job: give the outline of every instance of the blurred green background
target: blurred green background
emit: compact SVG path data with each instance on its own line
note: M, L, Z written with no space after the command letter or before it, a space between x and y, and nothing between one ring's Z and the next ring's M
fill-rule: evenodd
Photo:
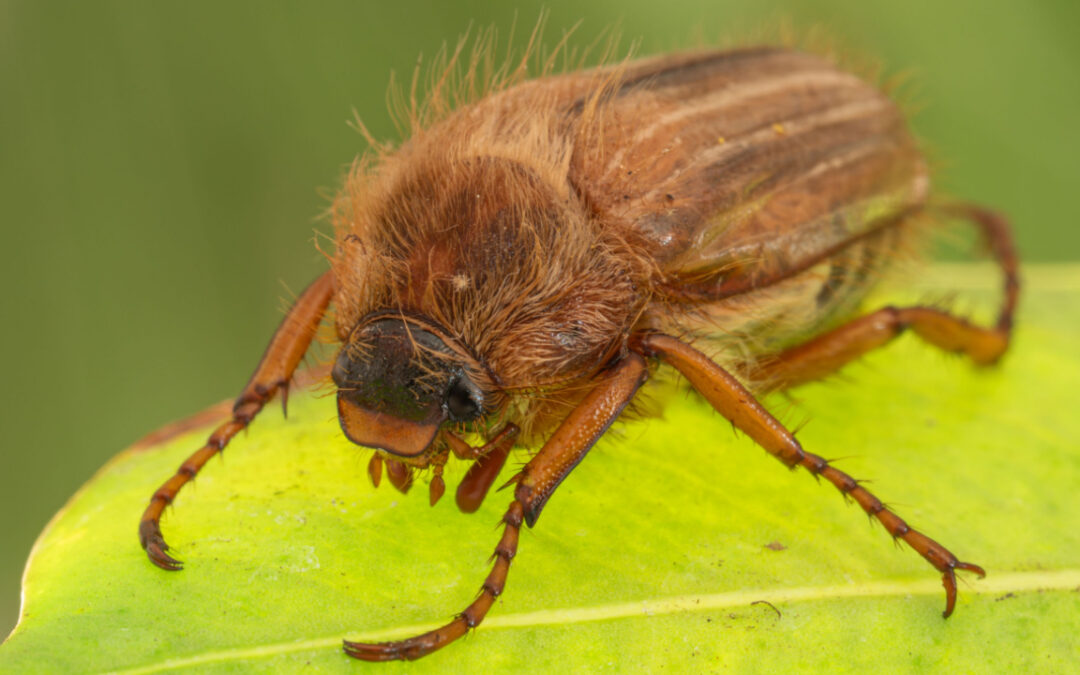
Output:
M325 266L311 242L327 195L364 143L346 124L354 108L379 137L393 137L384 97L390 70L408 76L420 52L429 55L473 25L497 25L504 37L516 14L519 33L531 27L542 5L501 1L367 3L341 1L301 3L0 2L0 200L3 234L2 352L6 357L0 460L0 638L15 624L21 567L37 533L72 492L112 455L148 431L239 392L280 317L280 298L299 289ZM643 52L657 52L778 23L785 16L799 26L821 23L842 42L915 75L914 100L922 107L913 122L938 164L938 185L954 195L990 203L1013 216L1023 257L1030 262L1074 261L1080 256L1076 182L1080 175L1079 3L911 0L901 3L727 1L557 0L547 2L549 42L582 19L576 44L584 45L617 20L627 43L639 39ZM135 535L138 514L131 513L131 554L140 556Z

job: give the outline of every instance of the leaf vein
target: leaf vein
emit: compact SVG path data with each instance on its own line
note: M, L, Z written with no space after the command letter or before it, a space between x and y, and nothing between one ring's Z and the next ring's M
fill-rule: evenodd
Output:
M577 608L565 608L494 616L482 623L481 630L536 627L653 616L747 606L752 602L764 600L775 604L847 598L939 594L940 583L932 578L907 581L884 581L860 584L745 590L703 595L688 595ZM109 675L147 675L208 664L255 659L338 646L344 636L335 636L210 652L112 672ZM1008 573L989 577L972 584L966 593L985 594L1033 592L1044 590L1072 590L1080 587L1080 570L1067 569ZM430 630L436 623L396 627L360 634L367 641L387 640Z

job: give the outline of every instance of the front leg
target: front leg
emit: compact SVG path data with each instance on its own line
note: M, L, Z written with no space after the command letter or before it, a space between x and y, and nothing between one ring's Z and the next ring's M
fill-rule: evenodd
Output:
M947 618L953 611L956 599L955 569L970 570L984 577L985 571L977 565L960 561L947 549L934 540L913 529L851 476L831 466L821 457L804 451L792 434L755 399L752 394L731 375L699 351L669 336L651 334L634 336L632 348L644 354L657 357L670 364L688 379L692 386L708 400L718 412L770 453L790 468L802 466L815 476L822 476L834 485L841 493L854 499L869 516L877 519L894 538L903 540L941 573L946 594L946 605L943 616Z
M510 564L517 551L519 532L523 521L532 527L544 504L558 485L582 459L630 401L647 376L644 359L636 354L630 354L612 368L560 425L545 444L520 473L514 499L503 518L504 532L494 552L495 563L481 589L479 597L448 624L427 633L400 641L380 643L344 642L344 649L349 656L368 661L413 660L426 655L456 640L480 623L504 588Z
M326 272L310 285L300 296L284 318L271 340L258 366L234 405L232 418L218 427L210 436L206 444L181 464L176 473L153 494L139 524L139 541L153 564L172 572L182 568L182 563L167 553L169 548L160 531L160 519L165 507L173 502L182 487L194 478L210 458L221 452L235 435L247 427L264 406L277 392L281 391L283 410L286 405L289 381L312 341L333 294L334 280L331 272Z

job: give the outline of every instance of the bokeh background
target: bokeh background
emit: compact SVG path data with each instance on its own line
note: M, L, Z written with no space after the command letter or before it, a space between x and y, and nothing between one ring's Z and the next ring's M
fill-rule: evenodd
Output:
M37 533L71 493L111 456L150 430L239 392L280 316L281 301L314 277L325 265L311 242L321 213L343 170L365 146L347 123L355 109L378 137L395 137L384 99L390 71L409 76L420 52L429 56L470 27L496 25L504 37L517 17L518 35L532 27L542 5L502 0L280 3L26 2L0 1L0 216L2 265L0 352L4 357L0 453L0 638L16 623L21 568ZM1023 257L1030 263L1058 263L1080 259L1077 182L1080 177L1080 38L1080 4L1068 0L1032 2L910 0L903 3L729 1L553 0L547 2L549 44L580 20L575 44L586 45L613 23L644 52L662 51L792 21L796 26L822 25L843 43L914 76L909 96L920 108L912 124L931 149L938 167L938 185L950 193L995 205L1013 216ZM132 556L139 554L132 512Z

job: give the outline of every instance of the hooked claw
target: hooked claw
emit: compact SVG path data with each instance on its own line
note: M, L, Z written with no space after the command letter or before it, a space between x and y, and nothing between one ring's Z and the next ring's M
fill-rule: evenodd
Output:
M468 622L459 616L452 622L438 629L405 640L377 643L368 643L343 641L344 651L351 657L367 661L416 660L433 652L463 636L468 630Z
M978 574L979 578L984 578L986 574L985 570L978 565L970 563L955 561L947 564L943 574L943 583L946 593L946 607L943 613L943 618L948 618L953 612L956 603L957 593L955 570L959 569L962 570L972 571Z
M169 546L164 540L158 522L151 520L140 522L139 532L140 541L151 562L160 568L169 571L177 571L183 569L183 563L168 554Z

